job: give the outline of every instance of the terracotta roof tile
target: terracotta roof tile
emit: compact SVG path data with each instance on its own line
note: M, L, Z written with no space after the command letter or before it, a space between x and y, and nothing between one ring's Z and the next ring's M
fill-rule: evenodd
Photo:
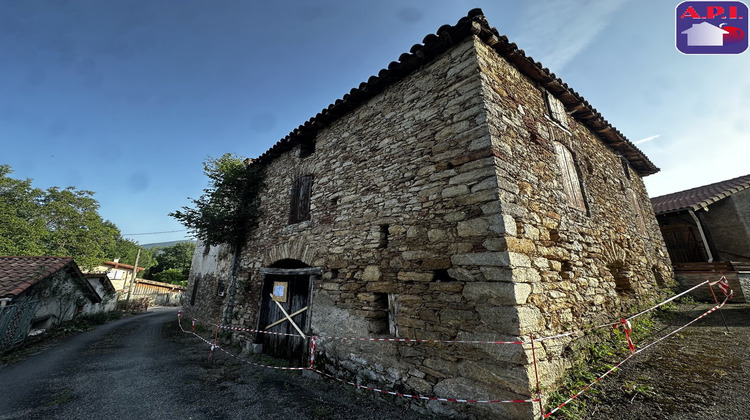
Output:
M663 214L677 211L690 209L695 211L738 192L750 188L750 175L746 175L740 177L682 191L656 197L651 199L656 214Z
M33 256L4 256L0 258L0 298L5 297L13 297L17 296L29 287L71 264L75 264L73 258L69 257Z
M444 25L439 28L436 35L430 34L425 37L422 44L417 44L411 47L410 52L401 54L398 62L391 62L386 69L380 70L377 76L373 76L297 128L260 156L253 162L267 163L299 144L313 141L318 132L366 101L383 91L387 87L401 80L469 36L475 35L522 72L526 76L546 89L561 101L571 115L599 136L606 145L626 158L641 177L660 171L647 156L615 128L592 106L579 94L541 64L526 56L525 52L509 41L494 28L490 27L481 9L473 9L455 25Z

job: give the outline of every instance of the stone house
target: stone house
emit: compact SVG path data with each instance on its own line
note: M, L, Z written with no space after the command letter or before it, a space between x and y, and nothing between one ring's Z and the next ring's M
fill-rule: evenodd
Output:
M735 301L745 301L745 296L750 290L750 174L739 177L660 196L651 199L669 255L674 266L677 280L685 287L690 287L708 278L717 277L723 274L728 278L735 292ZM701 293L696 297L713 300L709 293Z
M236 277L232 277L232 250L198 245L193 262L184 309L187 315L218 324L225 314L231 326L291 333L296 331L277 309L281 305L307 335L357 337L390 337L445 340L510 340L551 335L621 316L632 304L645 301L672 277L668 256L642 180L659 169L577 93L492 28L478 8L452 26L444 25L380 72L279 141L251 164L266 166L266 187L260 198L262 216L241 251ZM486 399L529 398L537 385L530 346L457 345L323 340L317 343L316 363L331 373L386 388L430 396ZM455 415L455 409L482 416L531 417L538 407L531 404L450 405L431 400L426 405L432 411ZM277 357L305 358L308 344L297 338L237 333L235 338ZM563 354L570 341L557 340L536 346L541 385L550 385L570 363Z

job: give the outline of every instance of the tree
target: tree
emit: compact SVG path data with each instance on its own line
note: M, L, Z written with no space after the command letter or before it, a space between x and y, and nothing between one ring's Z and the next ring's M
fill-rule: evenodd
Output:
M48 233L45 238L45 249L52 255L73 256L79 266L90 268L100 264L104 260L108 258L109 251L115 249L116 239L121 235L119 230L112 222L104 221L98 213L99 204L93 197L93 192L69 187L62 189L51 186L41 198L41 212L47 228Z
M256 224L259 213L259 194L264 185L264 166L249 160L244 160L231 154L225 154L217 159L208 159L204 164L204 173L209 177L209 184L199 199L193 201L195 208L187 207L169 214L177 219L208 246L223 244L228 244L232 250L231 282L227 294L227 301L222 319L222 324L228 324L233 310L237 280L238 262L243 242Z
M254 224L258 214L258 203L256 199L259 191L263 186L263 168L260 164L246 163L242 158L229 154L224 154L221 158L209 158L204 163L204 173L209 179L209 184L199 199L192 199L195 208L187 207L168 214L178 220L207 245L229 244L233 247L240 245Z
M157 264L156 258L154 256L154 249L150 250L142 247L132 240L119 237L115 239L115 245L113 250L109 252L109 258L113 259L118 258L120 262L125 264L134 265L139 248L141 252L138 262L138 266L146 268L148 270ZM143 277L146 271L140 271L138 276Z
M196 245L192 242L180 242L173 245L162 248L155 248L153 251L155 256L156 264L149 269L147 276L153 280L176 284L186 281L188 277ZM169 272L169 274L163 274L161 273Z
M9 165L0 165L0 255L48 255L73 257L81 268L92 268L113 257L117 257L118 247L123 248L124 241L119 230L112 222L104 220L98 213L99 204L93 197L93 192L69 187L65 188L53 187L44 190L32 187L30 179L20 180L9 177L12 171Z
M153 275L152 279L160 282L173 284L186 285L187 281L187 277L182 270L172 268L159 272Z
M39 200L44 191L31 187L31 179L19 180L8 177L12 171L9 165L0 165L0 255L38 255L44 251L43 239L47 233L45 225L40 213L40 205Z

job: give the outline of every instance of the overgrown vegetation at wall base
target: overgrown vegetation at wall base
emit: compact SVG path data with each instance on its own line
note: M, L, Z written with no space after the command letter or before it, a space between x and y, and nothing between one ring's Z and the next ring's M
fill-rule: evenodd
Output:
M549 393L545 412L552 410L575 394L591 384L598 378L630 355L625 334L618 328L606 328L593 331L590 335L579 340L579 344L570 348L574 356L575 363L562 379L557 383L554 391ZM637 345L653 339L657 332L659 322L673 319L676 308L675 303L666 303L653 312L642 315L631 322L632 330L630 334L631 341ZM599 398L600 392L595 385L579 397L564 406L555 413L556 418L580 419L585 418L589 409L588 405L600 404ZM655 391L647 384L641 384L636 378L626 382L623 391L634 397L649 397ZM680 302L691 302L690 298L682 298Z
M192 199L195 208L185 207L169 214L178 220L207 245L229 244L235 246L245 238L258 216L257 194L263 187L263 166L230 154L225 154L219 158L209 158L204 163L204 173L209 179L209 184L199 199Z

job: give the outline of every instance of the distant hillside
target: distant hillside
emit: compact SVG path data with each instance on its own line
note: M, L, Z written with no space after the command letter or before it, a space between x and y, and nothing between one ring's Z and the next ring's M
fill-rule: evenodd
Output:
M194 240L176 240L178 241L173 241L165 242L153 243L143 244L140 246L146 249L150 249L154 247L166 247L171 246L175 244L185 242L196 243L196 241Z

